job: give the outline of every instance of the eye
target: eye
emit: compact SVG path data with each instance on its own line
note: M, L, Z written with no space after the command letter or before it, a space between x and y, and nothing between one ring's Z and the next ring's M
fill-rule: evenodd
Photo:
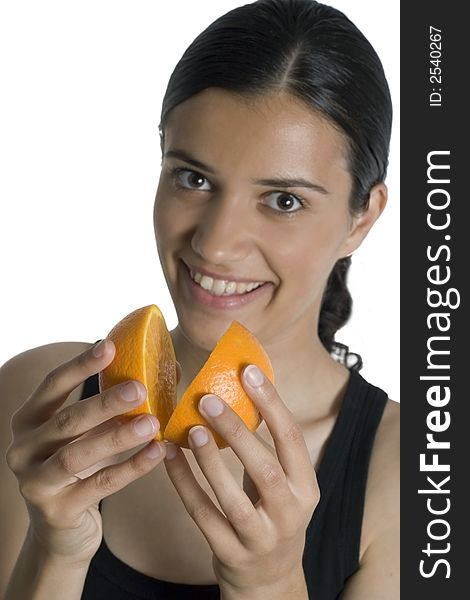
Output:
M279 212L289 214L297 212L304 206L303 202L300 198L295 195L285 192L271 192L267 197L269 201L270 207Z
M210 185L208 181L204 176L197 172L189 169L183 168L176 168L173 173L178 185L186 189L206 191L211 190Z

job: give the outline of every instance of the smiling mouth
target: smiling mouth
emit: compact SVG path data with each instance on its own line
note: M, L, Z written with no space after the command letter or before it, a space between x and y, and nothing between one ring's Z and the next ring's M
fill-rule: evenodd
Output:
M262 286L266 282L238 282L216 279L202 274L189 269L190 276L193 281L211 295L216 296L241 296L253 291Z

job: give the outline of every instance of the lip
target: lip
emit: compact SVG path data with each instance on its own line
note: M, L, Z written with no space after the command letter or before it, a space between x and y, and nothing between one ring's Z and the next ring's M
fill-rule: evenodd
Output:
M195 300L204 305L212 308L223 309L236 309L241 308L250 303L257 300L267 292L274 285L270 282L266 282L254 290L240 295L231 295L215 296L210 294L195 282L191 278L188 265L182 261L182 269L181 269L184 285L189 294L191 302ZM250 281L252 280L238 279L236 281ZM197 270L205 275L208 271L201 271ZM219 274L218 278L221 278Z

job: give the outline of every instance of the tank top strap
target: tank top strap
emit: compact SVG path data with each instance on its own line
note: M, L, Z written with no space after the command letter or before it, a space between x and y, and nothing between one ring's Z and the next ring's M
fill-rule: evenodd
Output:
M307 531L306 540L306 553L319 537L337 540L343 564L341 569L346 577L357 569L359 562L359 555L364 503L370 457L375 437L388 397L384 391L370 384L355 370L351 370L350 378L337 419L329 440L317 474L321 494L321 498ZM321 537L319 532L317 527L321 527Z
M359 379L358 392L354 402L355 407L359 414L351 441L351 451L346 470L345 487L345 495L343 524L346 553L345 558L350 569L359 564L361 534L366 491L370 459L375 438L388 398L387 394L382 390L368 383L358 373Z

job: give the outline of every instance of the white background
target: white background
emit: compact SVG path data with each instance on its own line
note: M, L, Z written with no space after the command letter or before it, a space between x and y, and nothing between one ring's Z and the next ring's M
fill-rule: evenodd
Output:
M2 277L0 321L0 363L29 348L57 341L94 341L105 336L116 322L135 308L155 302L163 311L169 328L176 326L176 316L160 267L153 233L152 212L160 165L158 126L161 103L169 76L186 47L211 21L233 7L245 3L234 0L183 0L171 2L144 0L41 0L4 0L0 5L0 226L0 254ZM363 375L399 401L399 3L373 0L332 0L331 4L344 11L369 39L382 59L394 102L394 124L388 180L389 202L383 215L353 259L349 285L355 302L352 320L336 337L364 357Z

